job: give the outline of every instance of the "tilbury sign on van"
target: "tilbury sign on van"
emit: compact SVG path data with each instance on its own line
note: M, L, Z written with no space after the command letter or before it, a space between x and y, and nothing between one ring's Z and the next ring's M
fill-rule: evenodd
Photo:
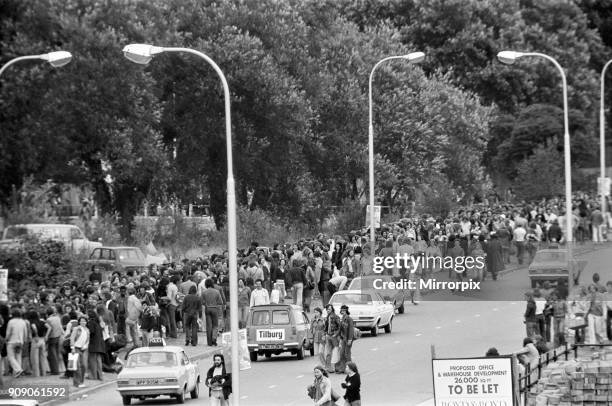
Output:
M256 341L281 341L285 340L285 329L258 329L256 332Z
M502 406L512 406L516 404L513 397L514 388L512 357L495 357L490 358L442 359L433 359L433 374L435 406L473 405Z

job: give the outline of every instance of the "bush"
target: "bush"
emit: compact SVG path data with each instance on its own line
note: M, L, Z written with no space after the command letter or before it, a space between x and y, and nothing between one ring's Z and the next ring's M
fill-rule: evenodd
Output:
M26 290L32 289L42 285L49 287L53 287L68 281L74 280L81 282L85 280L87 268L85 261L88 255L79 255L67 253L64 243L48 240L41 241L34 237L26 237L21 245L13 250L0 252L0 263L9 270L9 289L13 290L19 295Z

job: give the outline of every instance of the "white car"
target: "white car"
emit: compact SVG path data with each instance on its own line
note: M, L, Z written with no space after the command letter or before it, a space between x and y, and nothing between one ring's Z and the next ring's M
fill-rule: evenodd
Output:
M132 397L142 400L149 398L155 398L162 395L176 398L178 403L184 403L186 393L190 393L191 399L197 399L199 395L199 386L201 379L197 363L190 360L181 347L160 345L138 348L133 350L129 355L125 365L117 377L117 389L123 399L123 405L130 405Z
M93 241L89 241L82 231L76 225L66 224L21 224L8 226L4 231L0 240L0 250L11 250L19 247L24 237L28 236L35 236L43 240L51 240L65 243L66 250L75 253L84 252L88 254L95 248L103 246L101 242Z
M344 290L334 293L329 302L339 312L340 306L347 305L351 316L354 321L355 327L361 330L369 330L373 336L378 336L378 329L383 328L387 334L392 332L392 324L395 311L394 305L389 302L384 300L380 294L376 292L364 292L360 290Z

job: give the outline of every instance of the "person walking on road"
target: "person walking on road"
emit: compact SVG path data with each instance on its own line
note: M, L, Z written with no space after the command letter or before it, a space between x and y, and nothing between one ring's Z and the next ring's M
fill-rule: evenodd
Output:
M217 333L219 314L223 308L223 300L219 291L215 289L212 279L207 279L204 284L206 288L202 294L202 299L205 309L207 344L209 346L217 346Z
M325 321L322 317L322 309L318 307L314 309L314 317L311 322L310 331L312 335L312 343L314 350L314 355L318 355L321 365L325 365Z
M206 385L209 389L210 405L213 406L228 406L229 404L228 400L232 390L231 377L231 373L227 373L223 355L221 354L215 354L213 357L213 366L208 370L206 380Z
M202 311L202 300L197 294L197 288L194 283L189 289L187 296L185 296L182 306L182 313L184 317L185 346L191 344L196 347L198 340L198 319L201 315Z
M354 322L350 315L349 309L347 305L342 305L340 310L341 318L339 341L339 350L340 356L338 361L335 366L335 371L340 374L345 371L346 363L352 361L351 352L354 335Z
M360 389L361 385L360 376L356 364L353 362L347 362L345 371L347 375L344 383L341 383L341 387L346 390L344 397L345 401L345 406L361 406L360 393Z
M341 325L341 321L339 317L335 312L333 305L328 304L326 308L327 312L327 316L325 324L325 368L328 372L333 373L335 372L334 365L339 359L339 341Z
M335 405L332 399L332 387L331 382L329 379L327 371L321 366L314 366L314 383L308 386L307 389L308 394L314 401L314 406L331 406Z

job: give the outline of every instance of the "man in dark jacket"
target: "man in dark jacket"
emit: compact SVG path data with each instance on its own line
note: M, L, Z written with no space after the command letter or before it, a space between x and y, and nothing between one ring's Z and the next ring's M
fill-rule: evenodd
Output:
M209 387L209 397L217 399L216 404L228 404L229 395L232 393L231 374L226 372L224 358L222 354L215 354L213 357L213 366L208 370L205 385ZM215 402L211 402L211 404L215 404Z
M293 303L298 306L302 306L303 302L303 295L304 285L306 284L305 267L304 269L305 261L301 259L299 260L294 260L291 268L289 272L289 278L291 282L293 298Z
M341 373L339 374L345 373L346 363L352 361L351 352L354 335L354 322L350 315L349 309L347 305L342 305L340 311L341 316L340 327L339 344L340 360L336 363L335 368L336 373Z
M209 346L217 346L217 331L219 315L223 308L224 304L222 297L219 290L215 289L212 279L207 279L205 282L206 289L203 291L201 296L203 304L205 307L205 318L206 322L207 344Z
M328 304L326 308L327 314L325 325L325 357L326 363L325 367L328 372L332 373L336 372L332 363L332 354L334 349L339 350L339 345L341 325L341 321L339 317L335 312L334 305Z
M198 330L198 318L201 317L202 302L201 298L197 294L197 288L194 283L190 288L188 295L184 299L182 306L182 313L184 318L186 339L185 346L189 346L190 342L193 346L197 346L198 338L197 334Z
M503 249L498 237L495 233L491 233L491 238L489 242L487 242L485 247L487 271L491 273L493 280L497 280L497 276L498 272L504 270L505 266L503 260Z

